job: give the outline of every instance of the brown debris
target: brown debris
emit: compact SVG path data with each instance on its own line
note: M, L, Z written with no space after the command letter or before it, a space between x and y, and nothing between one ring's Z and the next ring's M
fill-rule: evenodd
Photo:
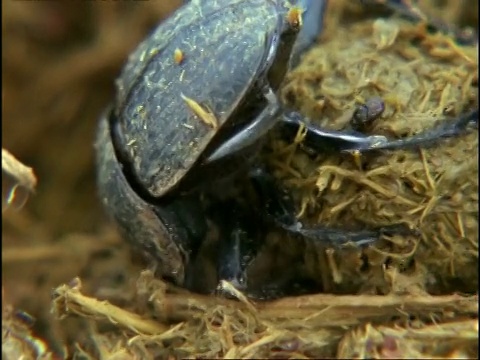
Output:
M12 205L17 209L21 208L26 202L29 194L34 191L37 181L32 169L24 165L6 150L2 148L2 212Z
M434 316L438 322L456 317L474 316L477 312L477 296L465 297L457 295L440 296L420 295L402 295L376 296L367 295L343 296L322 294L281 299L276 301L247 303L217 297L180 293L166 287L149 272L143 272L139 281L138 291L144 291L146 285L150 290L147 301L153 305L155 320L138 320L138 315L103 302L100 307L96 300L81 294L76 285L63 285L55 290L57 297L53 303L58 316L74 314L90 318L94 315L97 322L109 321L130 330L130 334L119 335L116 339L125 345L125 351L136 351L132 345L154 346L167 356L198 357L234 357L239 358L266 357L274 354L299 358L325 356L332 356L333 348L329 346L329 341L338 340L345 334L339 349L339 357L346 352L352 335L366 324L376 323L395 320L398 326L391 329L398 332L407 324L414 325L413 318L420 324L427 324ZM457 323L455 329L463 332L465 341L472 341L473 322L469 321ZM443 331L436 325L431 325L433 337L452 336L453 324L449 324ZM425 338L429 334L427 326L418 330L406 328L402 330L414 337ZM389 326L378 330L389 333ZM141 326L144 334L136 335ZM171 324L168 328L164 324Z
M193 99L181 94L182 99L183 99L190 110L202 121L207 125L215 129L218 127L218 120L213 112L209 109L204 108L203 106Z
M174 59L175 63L179 65L183 62L184 58L184 54L183 51L177 48L174 52Z
M54 293L54 310L59 317L62 313L79 315L85 317L91 317L97 319L105 318L117 326L125 327L137 333L152 335L164 332L166 328L160 324L149 319L144 319L136 314L129 312L110 304L106 301L101 301L85 296L80 293L81 285L80 278L73 279L70 286L64 285L56 289Z
M398 358L421 359L427 358L442 359L475 358L477 353L478 341L478 320L463 319L456 321L429 325L425 325L420 322L414 323L407 327L398 326L394 327L376 326L369 323L353 330L346 334L340 343L337 355L340 358L370 358L381 359Z

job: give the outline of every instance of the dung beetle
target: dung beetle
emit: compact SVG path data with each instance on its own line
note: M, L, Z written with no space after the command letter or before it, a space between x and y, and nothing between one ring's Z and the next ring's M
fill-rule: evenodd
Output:
M218 267L218 279L230 280L237 287L247 289L246 270L261 243L259 230L266 220L294 235L336 245L351 242L361 245L373 242L385 231L398 231L390 228L356 231L306 227L297 220L291 198L256 159L264 135L277 125L285 137L290 140L301 127L306 129L305 146L316 151L371 151L421 145L444 136L456 136L478 117L476 113L469 114L439 127L406 139L390 140L383 136L327 130L317 127L299 113L287 109L280 103L277 92L290 66L313 41L320 31L326 1L299 0L295 2L282 0L194 0L186 3L164 22L133 52L116 83L117 94L114 103L101 118L96 142L99 194L103 203L118 225L125 238L156 265L157 274L179 285L190 288L195 274L190 267L207 235L212 221L218 226L220 233ZM238 194L232 194L226 184L234 180L239 172L247 174L258 194L258 202L253 209L247 204L238 205Z

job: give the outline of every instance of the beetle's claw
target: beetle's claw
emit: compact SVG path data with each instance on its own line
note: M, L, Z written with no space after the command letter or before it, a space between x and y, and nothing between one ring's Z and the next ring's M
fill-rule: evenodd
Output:
M307 151L316 153L337 151L344 152L361 152L402 149L421 147L426 147L436 143L439 139L458 136L466 132L471 125L478 126L478 108L451 120L446 120L441 122L438 126L415 135L401 139L391 140L382 135L367 135L354 131L339 131L323 129L313 124L302 115L297 112L284 112L280 125L283 137L292 139L301 127L304 126L306 130L306 135L302 144Z

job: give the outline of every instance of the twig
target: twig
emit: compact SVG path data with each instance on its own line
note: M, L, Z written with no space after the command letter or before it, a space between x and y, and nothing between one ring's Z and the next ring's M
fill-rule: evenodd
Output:
M7 150L3 149L2 150L2 212L6 210L12 204L17 208L22 207L28 198L28 196L35 188L37 181L32 169L26 166L19 161L11 154Z
M80 281L77 277L72 283L72 285L63 285L57 288L54 293L55 298L53 302L54 309L53 310L56 315L60 317L64 316L69 313L73 313L85 316L92 316L98 318L108 319L112 323L129 329L139 334L158 335L168 330L168 327L153 320L143 318L137 314L128 311L111 304L107 301L101 301L84 295L80 293Z
M274 301L255 303L258 319L273 321L286 320L284 326L289 327L288 322L293 328L298 323L302 322L304 326L346 326L358 324L361 320L371 321L404 313L421 314L430 312L450 310L465 314L478 314L478 302L476 296L465 297L458 295L439 296L399 295L389 295L385 296L369 295L350 296L318 294L314 295L286 298ZM159 301L162 307L161 312L171 314L177 319L187 319L193 316L205 313L208 308L221 305L241 309L246 309L245 305L235 301L193 294L188 296L172 294L168 294Z

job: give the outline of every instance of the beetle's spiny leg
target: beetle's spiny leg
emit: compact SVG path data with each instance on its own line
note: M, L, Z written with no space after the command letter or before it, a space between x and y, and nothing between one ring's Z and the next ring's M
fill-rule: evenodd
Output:
M464 114L453 120L444 121L439 125L433 128L412 136L401 139L393 140L388 140L371 146L359 147L357 150L361 152L376 150L390 150L411 148L420 147L426 147L431 145L444 138L455 137L464 134L467 130L469 126L474 125L478 126L478 110L475 110L469 113Z
M319 226L305 227L298 222L296 227L284 227L284 229L295 235L299 235L309 240L320 242L325 245L340 246L351 244L358 246L363 246L371 244L379 239L384 235L420 235L416 229L411 229L402 224L387 226L371 230L365 230L351 231L340 229L331 228Z
M312 152L343 151L341 152L360 152L402 149L429 146L444 138L451 137L455 137L464 134L471 125L478 125L478 108L453 120L448 120L442 121L440 125L413 136L401 139L389 140L385 136L377 135L367 135L354 131L343 131L327 130L310 123L305 117L297 112L285 112L282 116L280 125L283 135L287 140L291 140L295 135L301 126L305 126L307 131L302 145L308 150Z
M213 153L208 156L206 163L212 163L226 157L237 153L253 145L276 124L278 115L280 111L280 106L277 97L271 88L267 87L265 90L265 98L267 102L265 107L258 116L254 119L244 128L221 144Z
M351 231L342 229L338 229L321 226L306 226L296 219L296 213L294 204L292 198L264 168L260 167L255 167L249 174L257 193L264 208L264 216L276 225L293 235L298 235L308 240L319 242L326 245L340 246L352 243L359 246L367 245L376 241L383 235L409 235L418 234L414 231L403 225L392 225L370 230Z
M286 111L281 116L279 125L281 133L285 140L289 141L295 137L299 129L304 126L306 130L304 140L302 144L306 149L314 152L345 151L352 151L374 147L387 142L387 138L383 136L368 136L356 131L338 131L325 129L312 124L300 113L292 111Z

